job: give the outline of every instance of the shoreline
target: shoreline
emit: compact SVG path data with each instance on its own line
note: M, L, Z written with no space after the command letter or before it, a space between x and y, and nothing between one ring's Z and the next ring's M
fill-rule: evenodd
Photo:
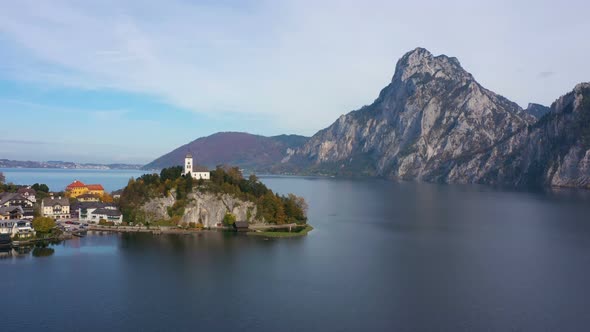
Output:
M248 231L240 231L229 228L205 229L181 229L171 226L157 226L153 228L148 228L144 226L106 226L90 225L87 231L102 232L127 233L150 233L155 235L166 234L197 234L207 232L221 232L244 233L248 235L266 237L278 238L299 237L304 236L314 229L311 225L307 225L301 230L297 232L283 231L268 231L272 229L286 229L290 225L269 225L268 227L262 228L256 227L248 229Z

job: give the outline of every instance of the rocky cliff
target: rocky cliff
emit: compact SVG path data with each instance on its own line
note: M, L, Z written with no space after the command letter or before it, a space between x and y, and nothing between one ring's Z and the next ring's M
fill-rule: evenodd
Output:
M434 56L425 49L417 48L403 56L398 62L391 83L383 89L373 104L340 117L334 124L313 136L303 147L298 149L285 163L288 168L338 174L360 174L384 176L392 178L430 181L463 182L464 179L455 178L451 171L455 165L510 138L516 133L535 122L535 118L514 103L484 88L474 80L473 76L464 70L457 59L443 55Z
M539 119L551 111L551 108L546 106L534 103L529 103L525 111L526 112L531 115L537 119Z
M251 223L264 223L264 220L257 219L257 208L254 203L240 200L228 194L222 194L204 193L196 191L188 195L188 203L185 208L184 213L179 222L182 223L202 223L204 227L215 227L219 223L223 223L223 219L227 212L234 214L238 221L247 221ZM168 195L170 196L152 199L141 207L142 211L145 212L147 221L165 220L169 218L168 212L168 208L172 207L176 201L173 195Z
M505 183L516 185L549 185L554 186L590 188L590 83L583 83L576 86L573 91L559 98L551 107L551 111L534 124L524 128L509 139L489 150L474 156L454 168L449 176L450 179L458 179L462 182Z

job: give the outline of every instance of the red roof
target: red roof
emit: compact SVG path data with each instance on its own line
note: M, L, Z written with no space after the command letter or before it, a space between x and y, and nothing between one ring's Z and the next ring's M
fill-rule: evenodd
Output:
M87 186L79 180L75 180L75 181L71 183L71 184L66 187L66 190L69 190L75 188L79 188Z
M89 190L100 190L104 191L104 189L102 185L98 184L90 184L86 186L88 189Z

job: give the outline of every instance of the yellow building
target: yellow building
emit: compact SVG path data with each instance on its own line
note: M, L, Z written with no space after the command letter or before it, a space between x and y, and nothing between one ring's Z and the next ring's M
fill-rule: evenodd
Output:
M76 180L66 187L66 195L69 197L77 198L77 197L85 194L89 194L93 195L100 196L104 195L104 189L102 185L98 184L93 184L87 185L82 182L78 180Z

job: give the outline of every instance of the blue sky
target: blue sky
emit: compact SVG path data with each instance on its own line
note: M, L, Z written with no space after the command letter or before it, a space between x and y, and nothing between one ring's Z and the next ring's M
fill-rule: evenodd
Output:
M66 160L84 162L147 162L191 140L220 131L243 131L266 135L289 133L310 135L327 126L340 115L370 103L390 80L397 60L406 52L418 46L425 47L435 54L454 56L486 87L525 106L529 102L548 104L580 82L590 80L590 43L586 42L590 24L587 16L590 6L586 1L423 1L414 4L406 1L309 1L305 0L263 1L114 1L42 1L22 0L0 3L0 112L3 124L0 134L0 158L35 160Z

